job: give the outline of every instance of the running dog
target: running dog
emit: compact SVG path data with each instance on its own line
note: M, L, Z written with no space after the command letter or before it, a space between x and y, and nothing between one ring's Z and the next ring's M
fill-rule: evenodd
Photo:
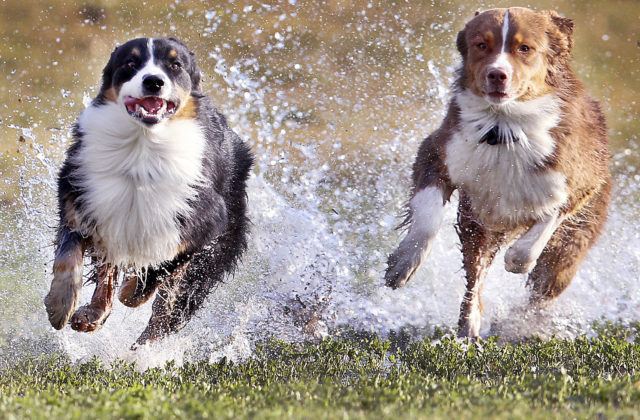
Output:
M429 252L443 217L444 207L455 189L459 194L457 230L460 239L467 284L458 322L458 336L478 338L481 321L480 293L486 271L500 248L510 244L505 256L505 268L512 273L529 273L527 285L531 288L530 304L536 305L559 295L569 284L590 247L594 244L605 223L611 188L607 131L605 118L598 103L588 95L570 67L573 42L573 22L552 11L535 12L524 8L507 8L478 13L457 36L457 47L462 57L447 114L441 126L421 143L413 169L413 191L406 222L409 232L389 259L385 277L386 285L395 289L404 285L414 274Z
M121 280L119 299L127 306L136 307L150 299L158 289L148 326L137 340L139 344L152 341L179 330L201 306L210 290L233 271L247 245L246 182L254 159L249 148L228 126L224 116L217 111L201 90L201 75L193 54L185 45L174 39L139 38L128 41L114 50L103 72L102 85L98 95L79 117L74 127L73 138L58 178L59 223L51 288L44 301L51 326L61 330L68 322L75 331L92 332L101 327L110 314L115 290ZM97 284L91 302L77 309L83 278L84 257L89 258L93 267L91 280Z

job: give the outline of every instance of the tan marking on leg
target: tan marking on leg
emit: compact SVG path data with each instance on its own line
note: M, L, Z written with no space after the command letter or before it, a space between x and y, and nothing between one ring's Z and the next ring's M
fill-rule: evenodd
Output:
M73 230L77 228L79 224L75 208L71 199L66 199L64 205L65 203L65 215L67 219L67 224L69 228Z
M147 302L154 294L160 283L157 277L157 273L151 274L154 278L149 278L149 270L143 270L139 273L133 273L125 278L119 290L118 298L125 306L132 307L137 307ZM191 245L186 242L182 242L176 254L179 255L186 251Z
M49 320L52 326L58 330L62 329L67 323L71 315L77 306L82 285L83 263L84 246L79 246L62 255L57 255L53 267L53 278L50 289L44 301Z
M134 305L132 297L136 291L139 279L138 276L134 274L127 277L125 279L120 287L118 295L119 300L126 306L131 307L139 306L135 304Z

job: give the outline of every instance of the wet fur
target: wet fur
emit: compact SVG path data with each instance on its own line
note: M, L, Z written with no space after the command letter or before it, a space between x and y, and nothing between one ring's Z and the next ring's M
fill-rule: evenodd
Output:
M142 38L130 41L115 50L103 72L103 84L97 98L79 117L73 132L73 140L59 175L58 190L60 222L56 242L57 252L51 289L45 300L50 321L55 328L61 329L71 320L72 328L81 331L92 331L100 327L108 315L116 288L109 284L125 277L119 298L129 307L145 303L159 288L149 325L137 341L143 343L179 330L199 308L211 289L233 271L247 244L246 183L253 161L251 151L228 126L225 119L201 92L199 70L190 51L176 40ZM129 116L122 102L123 93L143 89L136 86L145 78L126 65L132 59L139 60L139 67L135 69L156 72L165 82L160 93L180 105L175 115L162 123L145 125ZM91 303L76 311L77 299L81 286L82 255L90 256L96 272L97 288ZM176 57L183 67L173 72L169 67Z
M440 128L422 142L413 167L413 193L407 217L408 234L389 259L385 278L387 286L397 289L409 281L427 254L435 232L419 226L438 226L443 216L442 209L454 190L459 190L457 230L460 239L467 282L458 324L460 336L475 338L479 336L482 309L480 294L486 272L501 247L511 244L505 256L505 266L509 271L529 274L527 283L531 290L530 304L537 305L559 295L567 286L604 226L611 190L608 163L609 152L605 118L597 102L585 94L583 87L570 68L573 22L550 11L537 13L523 8L494 9L475 16L458 35L457 46L462 58L448 112ZM425 191L429 191L433 201L425 203ZM429 211L417 211L418 204ZM485 141L491 133L497 137Z

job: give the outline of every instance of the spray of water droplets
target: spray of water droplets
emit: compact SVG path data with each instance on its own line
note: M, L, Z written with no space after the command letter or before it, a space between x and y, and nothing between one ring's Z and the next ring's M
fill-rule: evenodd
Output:
M62 351L76 361L91 358L136 360L141 367L155 366L170 360L248 358L256 342L271 338L293 341L316 340L347 328L371 331L384 335L404 327L427 330L432 326L454 327L465 286L457 237L454 229L456 198L450 205L431 254L412 281L396 292L382 286L386 256L400 240L400 233L395 230L409 187L410 168L419 140L438 124L445 110L454 62L449 56L440 61L426 60L417 48L411 55L409 64L427 70L415 76L428 81L421 120L385 130L378 118L386 112L387 100L402 101L402 97L380 98L362 97L345 105L339 96L317 91L317 109L302 110L284 89L277 91L267 77L258 77L262 64L255 58L229 60L218 45L207 53L216 77L212 87L226 98L218 105L236 131L251 144L258 160L249 184L249 213L252 223L249 249L234 277L214 290L196 317L179 334L133 352L130 347L150 317L150 303L133 311L116 302L110 319L99 332L89 335L65 329L55 333L48 325L41 301L48 287L53 253L52 241L55 222L55 176L62 148L69 138L63 135L55 158L35 142L16 163L20 175L18 200L1 212L4 229L1 237L2 275L17 287L0 291L1 343L8 352L34 351L39 352ZM616 172L616 195L605 234L589 255L568 290L538 313L527 312L525 277L505 272L500 253L489 273L483 292L484 319L481 332L516 339L535 334L569 336L590 332L593 321L604 319L630 321L640 317L640 238L632 223L637 205L636 168L622 165ZM340 125L342 114L315 131L310 142L303 136L315 111L349 108L366 120L351 122L352 136ZM210 33L220 24L219 16L212 12L204 14ZM389 136L369 145L358 130ZM266 48L281 49L287 37L284 30ZM319 72L323 62L317 68L295 63L293 71ZM32 140L37 140L27 128L11 127ZM635 147L615 158L622 162L628 154L638 155ZM82 302L90 300L91 287L84 288ZM386 76L372 71L366 78ZM403 46L412 52L409 40ZM340 82L339 73L331 76Z

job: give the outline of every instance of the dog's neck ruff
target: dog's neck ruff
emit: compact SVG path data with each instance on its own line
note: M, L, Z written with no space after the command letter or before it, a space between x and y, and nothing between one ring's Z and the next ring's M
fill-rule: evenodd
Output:
M452 183L467 192L479 221L488 226L503 228L537 220L558 210L567 199L565 177L546 166L557 145L549 130L558 124L561 115L558 100L550 94L527 102L514 101L499 105L490 103L467 90L455 93L454 100L459 109L459 121L446 147L446 163Z
M189 202L197 195L197 187L202 181L202 162L206 140L202 129L196 121L188 119L171 120L155 126L151 129L145 129L134 121L116 103L110 103L103 105L91 105L79 116L78 123L82 143L74 162L78 168L75 177L82 192L78 200L81 208L81 233L95 237L98 257L109 263L124 267L131 266L138 268L154 265L174 257L181 245L179 217L188 215L191 210Z
M512 101L502 104L494 104L474 94L469 89L463 89L455 94L454 99L460 110L460 126L468 139L480 147L496 146L517 152L518 148L526 151L527 159L531 165L541 165L548 156L552 154L555 148L555 142L549 134L549 130L556 126L560 119L560 109L558 100L552 95L547 95L528 101Z

